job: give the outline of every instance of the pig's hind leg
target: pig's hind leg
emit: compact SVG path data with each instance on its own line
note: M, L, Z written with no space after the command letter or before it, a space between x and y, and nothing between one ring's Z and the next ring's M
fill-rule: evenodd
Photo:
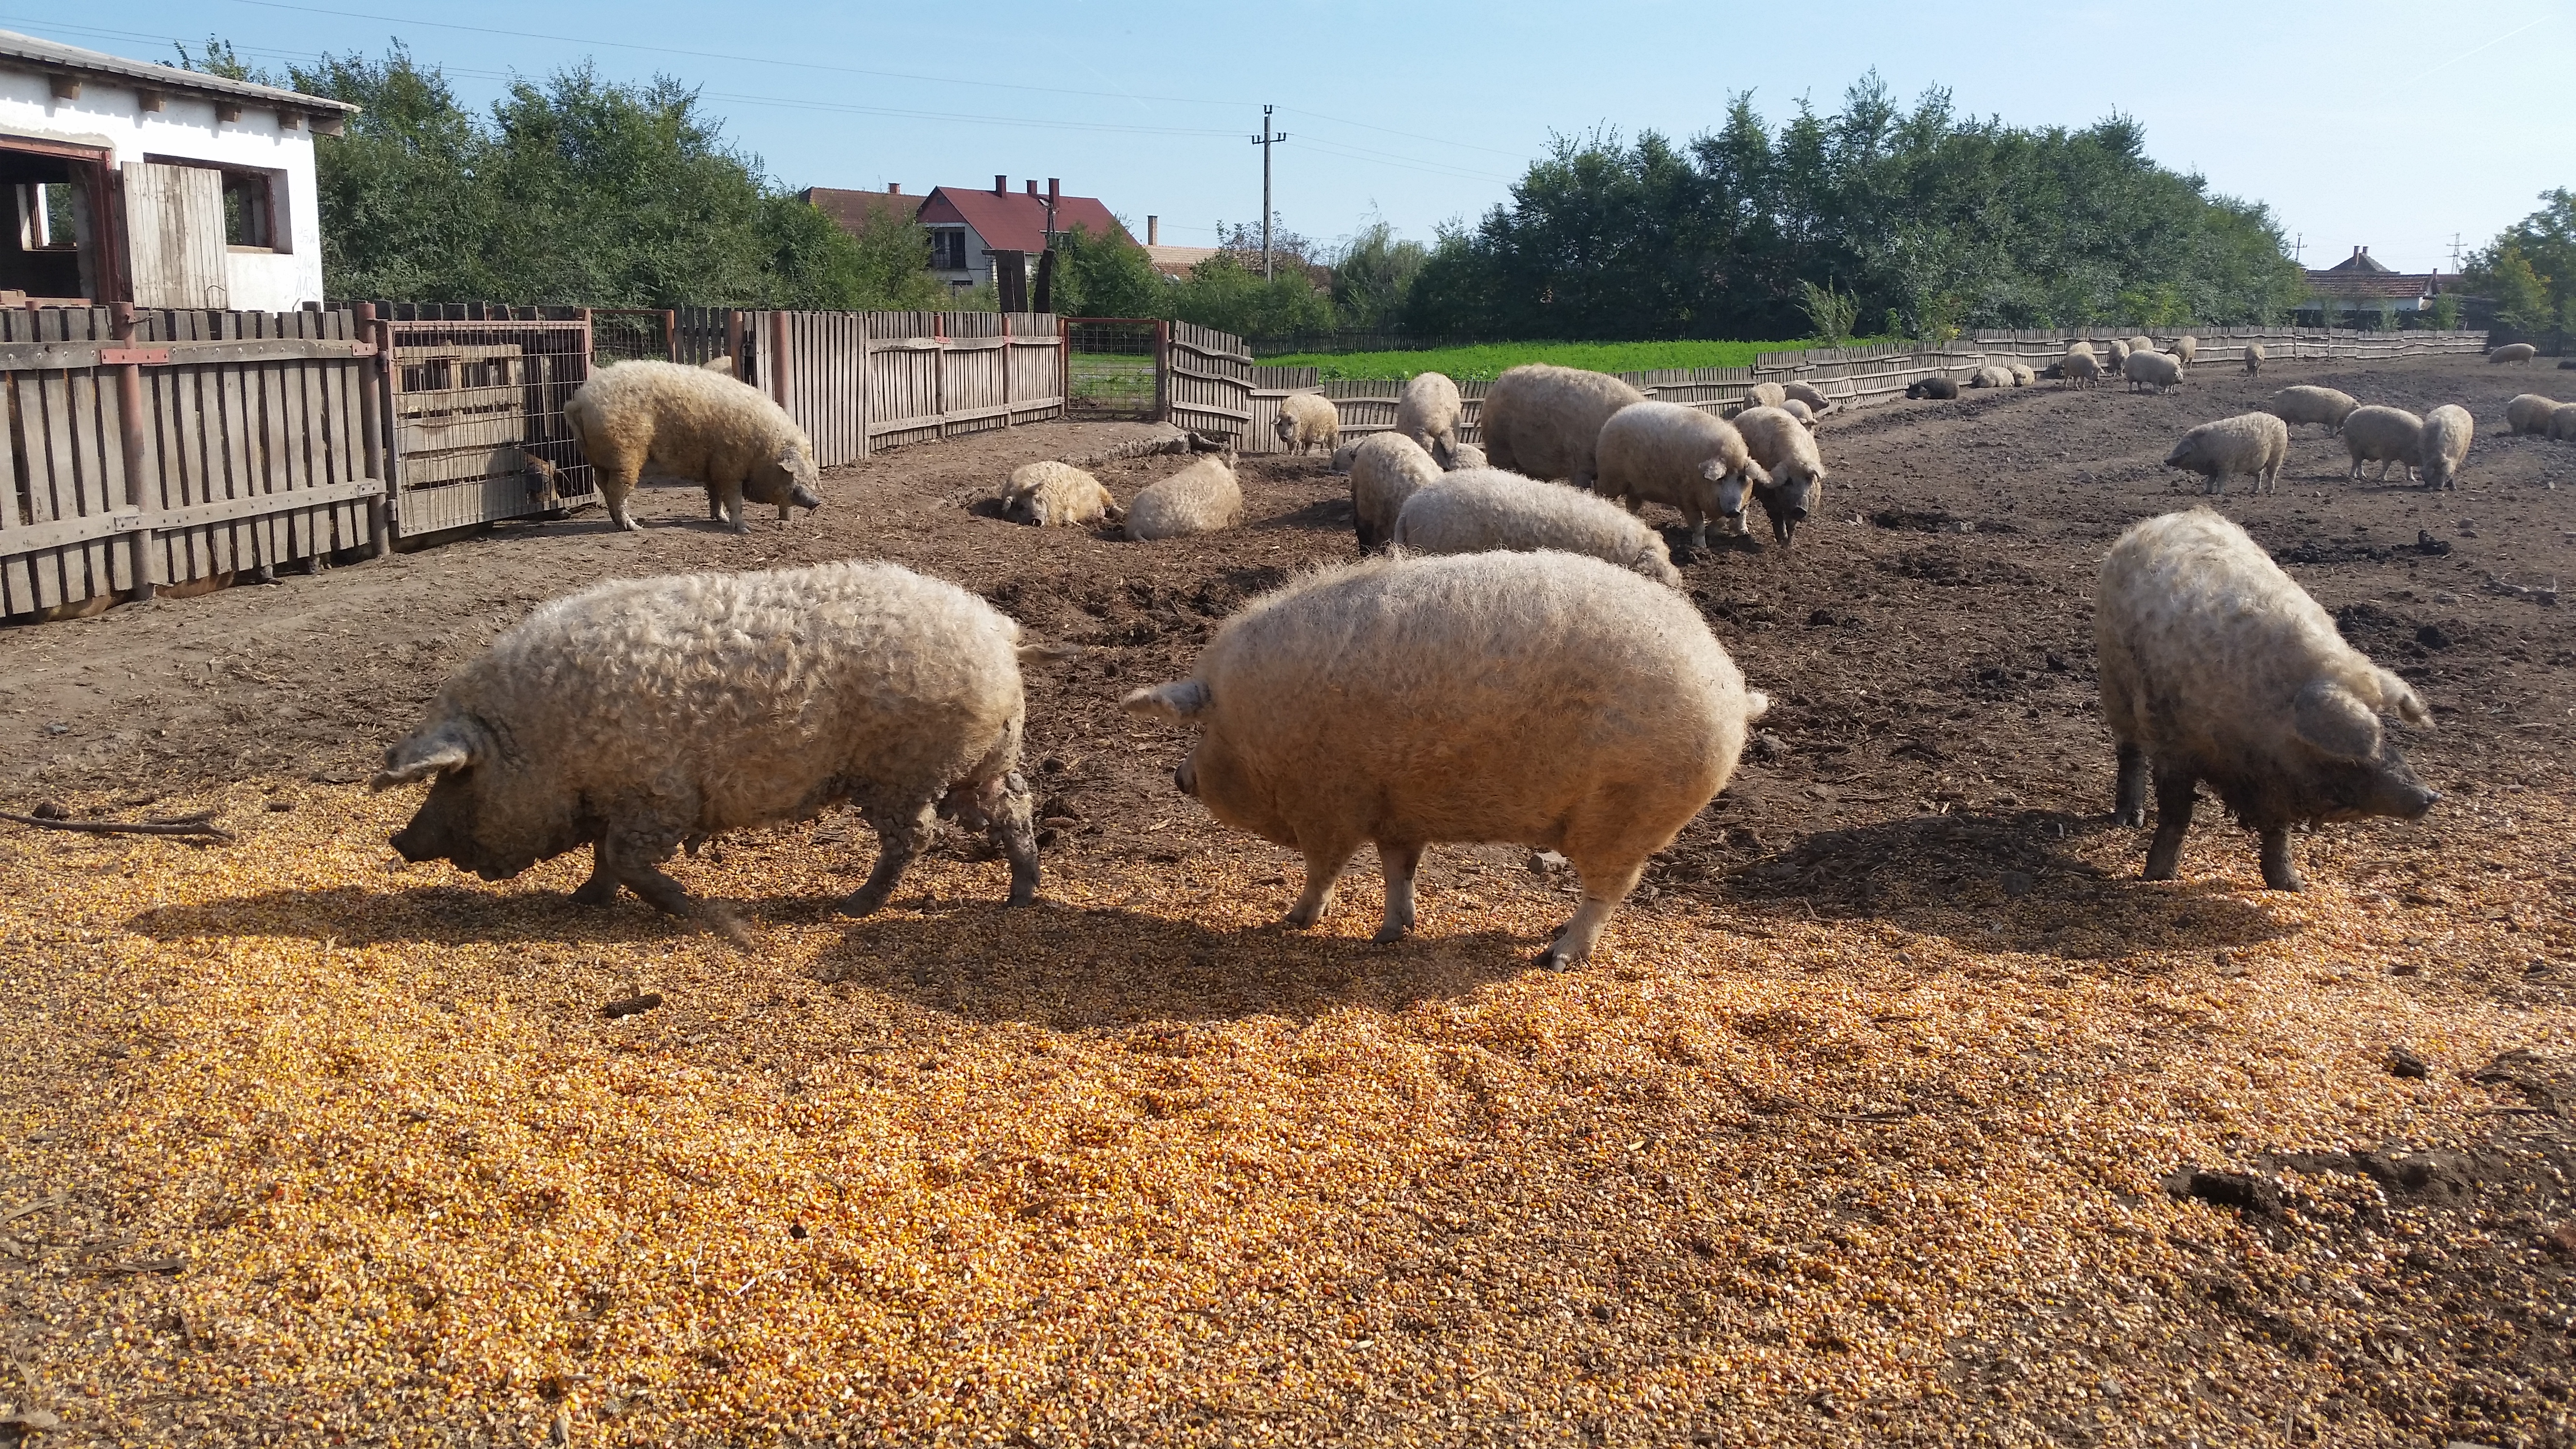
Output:
M843 911L854 916L868 916L883 907L911 860L934 841L937 825L935 802L923 802L907 809L901 806L869 808L862 812L879 836L879 856L866 882L844 900Z

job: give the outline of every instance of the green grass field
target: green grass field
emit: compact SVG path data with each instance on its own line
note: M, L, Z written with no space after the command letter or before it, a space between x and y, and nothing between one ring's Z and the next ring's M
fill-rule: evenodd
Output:
M1797 350L1819 345L1811 341L1673 341L1613 343L1502 343L1432 350L1325 354L1311 353L1259 358L1266 365L1316 367L1322 380L1402 379L1424 371L1439 371L1457 380L1491 380L1507 368L1524 363L1541 362L1610 373L1663 369L1750 366L1760 352Z

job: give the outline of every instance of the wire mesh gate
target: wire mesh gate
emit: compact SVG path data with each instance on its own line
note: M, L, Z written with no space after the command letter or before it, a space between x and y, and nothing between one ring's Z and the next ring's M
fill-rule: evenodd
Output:
M1077 419L1134 419L1161 421L1166 411L1165 375L1170 342L1170 324L1150 319L1072 318L1063 321L1062 341L1066 382L1066 416Z
M381 323L389 366L386 405L396 446L395 529L406 538L503 519L553 513L594 494L593 476L564 415L565 405L589 375L594 339L588 320L502 319L485 320L394 320Z

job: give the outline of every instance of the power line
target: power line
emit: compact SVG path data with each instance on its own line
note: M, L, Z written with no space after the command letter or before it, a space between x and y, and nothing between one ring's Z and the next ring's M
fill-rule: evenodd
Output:
M1127 94L882 70L707 51L701 49L523 31L291 4L281 0L232 0L238 4L338 18L364 20L588 46L601 46L706 60L716 60L940 84L1115 99L1146 100L1199 105L1230 105L1236 102L1199 98Z
M703 98L736 103L840 113L1075 131L1215 137L1233 134L1221 129L1164 127L1051 119L1045 120L943 112L708 91L701 91ZM50 30L96 38L178 43L174 37L93 27L67 26L13 16L4 18L15 24L39 24ZM324 60L329 53L244 46L236 48L255 57L291 60ZM442 62L437 67L444 72L478 79L511 80L516 73L452 66Z

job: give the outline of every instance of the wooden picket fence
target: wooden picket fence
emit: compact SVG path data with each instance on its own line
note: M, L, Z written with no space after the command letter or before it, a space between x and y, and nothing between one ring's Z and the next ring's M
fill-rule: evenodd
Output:
M735 375L769 392L812 437L820 467L853 462L877 450L1058 418L1065 410L1065 372L1060 320L1047 313L743 311L731 333Z
M384 502L388 472L373 343L349 313L36 308L0 313L0 383L8 408L0 459L8 464L10 492L0 496L0 617L41 617L243 571L260 574L353 551L380 552L391 540Z
M1809 382L1842 407L1855 408L1901 399L1909 386L1931 377L1963 381L1991 360L2043 366L2061 357L2073 340L2089 340L2099 352L2109 340L2137 335L2132 329L2105 327L2073 330L1987 331L1937 346L1901 343L1855 348L1760 353L1751 367L1650 370L1617 374L1649 397L1725 414L1734 413L1757 382L1795 379ZM2470 331L2359 332L2348 329L2286 328L2195 328L2199 366L2238 365L2245 343L2262 342L2268 361L2381 360L2417 356L2483 353L2486 334ZM1297 391L1316 391L1335 402L1345 437L1392 429L1401 383L1393 380L1319 381L1313 367L1253 367L1256 422L1246 451L1279 451L1269 427L1280 398ZM1462 381L1461 441L1481 442L1478 425L1487 383ZM2149 334L2162 347L2169 347L2178 333L2167 329Z

